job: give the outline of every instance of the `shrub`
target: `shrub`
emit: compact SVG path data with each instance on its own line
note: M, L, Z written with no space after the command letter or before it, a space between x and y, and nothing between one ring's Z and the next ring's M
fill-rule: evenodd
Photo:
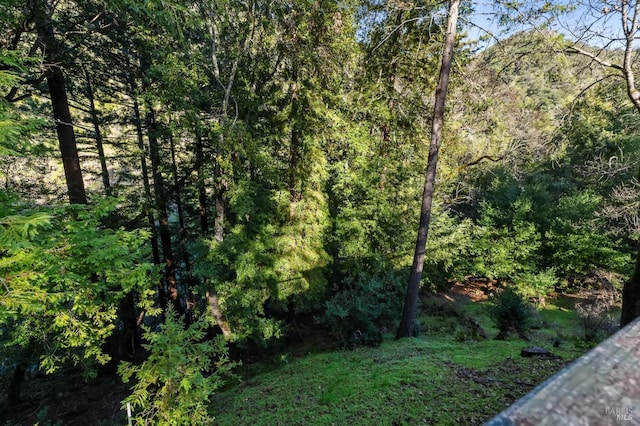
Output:
M325 303L325 312L321 320L329 329L345 346L350 347L362 344L372 346L378 346L382 341L382 335L381 328L392 321L401 309L403 282L397 274L388 273L380 276L372 276L368 274L362 274L355 279L349 278L344 288Z
M605 298L599 298L575 304L575 308L584 331L584 339L588 342L598 342L612 334L618 329L618 319L612 311L613 306Z
M215 341L202 341L208 324L204 319L200 319L186 328L176 314L169 310L165 322L156 333L145 328L144 337L149 343L143 346L150 352L148 359L138 366L127 362L120 363L119 373L126 384L134 375L137 382L132 388L133 393L123 401L123 407L129 402L133 409L138 411L134 418L137 424L180 425L210 424L213 420L208 413L209 400L213 394L223 383L222 377L234 367L234 363L229 362L227 348L221 336Z
M558 283L558 279L553 268L536 273L526 273L522 274L518 277L517 281L524 297L533 297L538 305L544 306L545 297L554 291L555 287Z
M470 255L467 260L468 264L467 268L470 275L498 279L517 276L521 274L535 270L539 261L539 252L542 244L540 233L531 219L532 213L532 201L525 198L519 198L502 208L493 205L488 202L482 202L479 212L479 217L472 229L473 237L473 244L469 251Z
M510 332L515 331L524 339L526 330L530 328L533 318L531 307L520 293L514 287L507 287L495 293L492 297L490 311L491 316L495 320L499 330L498 339L504 339Z

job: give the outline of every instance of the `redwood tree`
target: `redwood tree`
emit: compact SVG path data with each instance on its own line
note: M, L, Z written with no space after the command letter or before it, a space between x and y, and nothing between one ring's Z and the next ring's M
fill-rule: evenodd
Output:
M57 134L67 184L70 203L87 204L87 199L78 154L75 134L70 112L61 60L60 51L54 32L52 17L54 5L49 0L35 0L31 5L41 50L42 50L46 66L45 72Z

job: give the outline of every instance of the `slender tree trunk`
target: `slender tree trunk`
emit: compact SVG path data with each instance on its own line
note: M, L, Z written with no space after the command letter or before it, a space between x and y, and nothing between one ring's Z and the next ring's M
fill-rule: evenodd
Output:
M173 134L168 135L170 139L171 161L171 166L175 190L175 200L178 213L179 233L179 251L184 263L184 269L186 277L185 289L186 311L186 319L188 324L192 323L191 311L190 307L193 303L191 291L193 284L189 253L187 249L187 234L185 225L183 204L182 203L181 186L179 180L175 151L175 143Z
M224 237L225 205L224 195L226 191L226 186L223 180L221 166L217 159L214 166L214 176L215 180L214 195L215 215L214 222L214 236L217 241L223 241ZM215 151L220 155L221 150L219 148Z
M95 138L101 169L101 175L106 196L112 196L112 190L110 182L110 178L103 146L103 140L99 124L98 114L95 105L94 95L89 73L85 66L82 67L85 75L87 95L90 105L90 113L94 128Z
M214 175L213 198L215 211L214 224L214 238L218 241L222 241L224 237L224 220L225 216L224 191L224 187L222 184L222 169L220 165L219 158L221 154L225 136L221 133L218 139L216 150L216 157L214 167ZM206 12L207 18L206 22L210 39L210 51L215 83L225 87L225 95L223 99L222 111L218 123L223 132L225 119L227 113L228 101L233 81L233 74L230 80L230 84L224 85L221 80L221 76L217 53L220 40L218 29L214 19L214 15L211 10L207 9Z
M150 188L148 167L146 159L147 155L147 150L145 146L140 109L136 96L134 95L133 107L134 109L134 118L138 144L138 148L140 152L140 158L142 175L145 197L145 209L147 214L147 218L151 232L151 242L153 261L154 265L159 265L161 262L156 228L154 215L152 209L153 202ZM163 283L158 286L160 306L163 313L167 310L167 299ZM137 92L134 87L133 92Z
M145 198L145 208L152 235L151 243L153 259L155 264L160 264L160 258L159 249L157 241L157 234L155 225L155 221L152 210L153 202L151 192L151 184L150 186L148 167L146 158L147 158L148 151L145 146L139 105L137 99L134 99L133 103L135 124L137 136L138 148L140 152L140 158L141 168Z
M206 238L209 232L207 198L205 182L205 177L202 169L204 162L204 153L202 137L200 129L196 128L195 136L196 152L196 166L197 180L196 184L197 188L199 209L199 215L201 235Z
M201 167L204 163L204 157L202 137L198 128L196 131L196 157L197 179L197 185L199 204L200 225L202 236L207 236L209 229L206 188L205 187L204 174ZM222 333L225 340L230 341L232 334L230 327L223 314L217 294L214 289L210 288L209 278L205 278L205 284L209 288L206 292L206 299L211 313ZM215 233L214 238L221 243L224 237L224 230L222 222L224 219L224 205L221 197L221 193L216 191L215 201L216 213L216 217L214 225ZM220 178L219 165L216 161L214 172L214 176L219 179Z
M209 7L202 10L210 37L210 52L215 82L224 88L224 94L221 112L218 122L220 129L224 132L227 123L229 105L231 100L231 93L237 73L241 56L247 52L255 30L253 19L256 4L251 0L247 5L248 17L251 21L247 35L242 43L238 45L238 51L232 63L226 84L222 82L218 54L218 48L221 42L219 32L215 20L216 14ZM223 171L219 161L223 151L224 143L224 134L220 133L215 150L216 154L214 170L213 200L215 209L214 226L214 238L221 243L224 238L225 215L226 211L225 196L228 185L223 176ZM210 309L225 338L229 340L231 336L231 330L223 315L215 289L210 289L206 293ZM207 218L206 199L206 193L204 189L204 182L198 172L198 187L201 221L201 229L204 236L208 231L208 225L203 222ZM202 149L201 138L197 135L196 153L202 158Z
M33 3L35 22L39 38L44 52L44 58L47 65L46 78L51 100L52 108L65 175L70 203L75 204L87 204L87 199L78 154L75 134L70 113L63 71L60 65L60 59L58 45L55 38L53 26L51 19L52 7L47 0L37 0Z
M227 321L226 321L222 312L217 294L212 290L207 290L206 293L208 304L212 314L215 319L217 324L221 330L225 339L225 340L229 341L232 335L231 330Z
M161 244L165 267L164 275L166 283L167 293L168 298L174 309L181 316L185 314L180 298L178 287L169 222L166 196L164 180L160 168L160 158L158 138L157 136L158 128L153 109L149 106L147 114L147 126L150 155L152 166L152 175L154 183L154 189L156 205L159 221L159 231Z
M418 296L423 267L430 220L432 202L435 185L438 156L442 137L446 99L457 29L457 23L459 4L459 0L451 0L449 4L449 13L440 73L436 90L431 137L427 168L426 169L419 228L412 268L403 309L401 321L396 334L396 338L409 337L413 335L417 306Z
M172 134L169 136L170 140L171 162L171 167L174 183L176 200L176 205L178 213L179 231L179 236L181 244L180 250L183 256L183 259L185 263L185 267L188 275L190 272L190 263L188 254L185 246L187 238L184 217L184 212L182 202L181 186L179 181L177 165L175 153L175 142Z

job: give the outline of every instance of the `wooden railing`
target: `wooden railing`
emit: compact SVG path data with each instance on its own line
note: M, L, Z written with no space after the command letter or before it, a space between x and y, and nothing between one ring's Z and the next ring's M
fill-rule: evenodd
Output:
M509 425L546 425L553 426L576 425L640 425L640 318L639 318L546 381L487 423L488 426Z

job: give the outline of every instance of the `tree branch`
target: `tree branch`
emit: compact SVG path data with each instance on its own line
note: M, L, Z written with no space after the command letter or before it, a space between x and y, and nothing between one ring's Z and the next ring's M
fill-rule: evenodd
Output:
M571 46L566 49L566 53L579 54L590 58L597 63L605 67L612 68L622 71L624 71L624 68L622 66L606 61L592 53L575 46Z
M504 157L495 157L488 155L484 155L479 158L473 161L463 165L461 167L465 168L479 164L480 162L484 160L488 160L494 162L498 162L504 159L502 158Z

